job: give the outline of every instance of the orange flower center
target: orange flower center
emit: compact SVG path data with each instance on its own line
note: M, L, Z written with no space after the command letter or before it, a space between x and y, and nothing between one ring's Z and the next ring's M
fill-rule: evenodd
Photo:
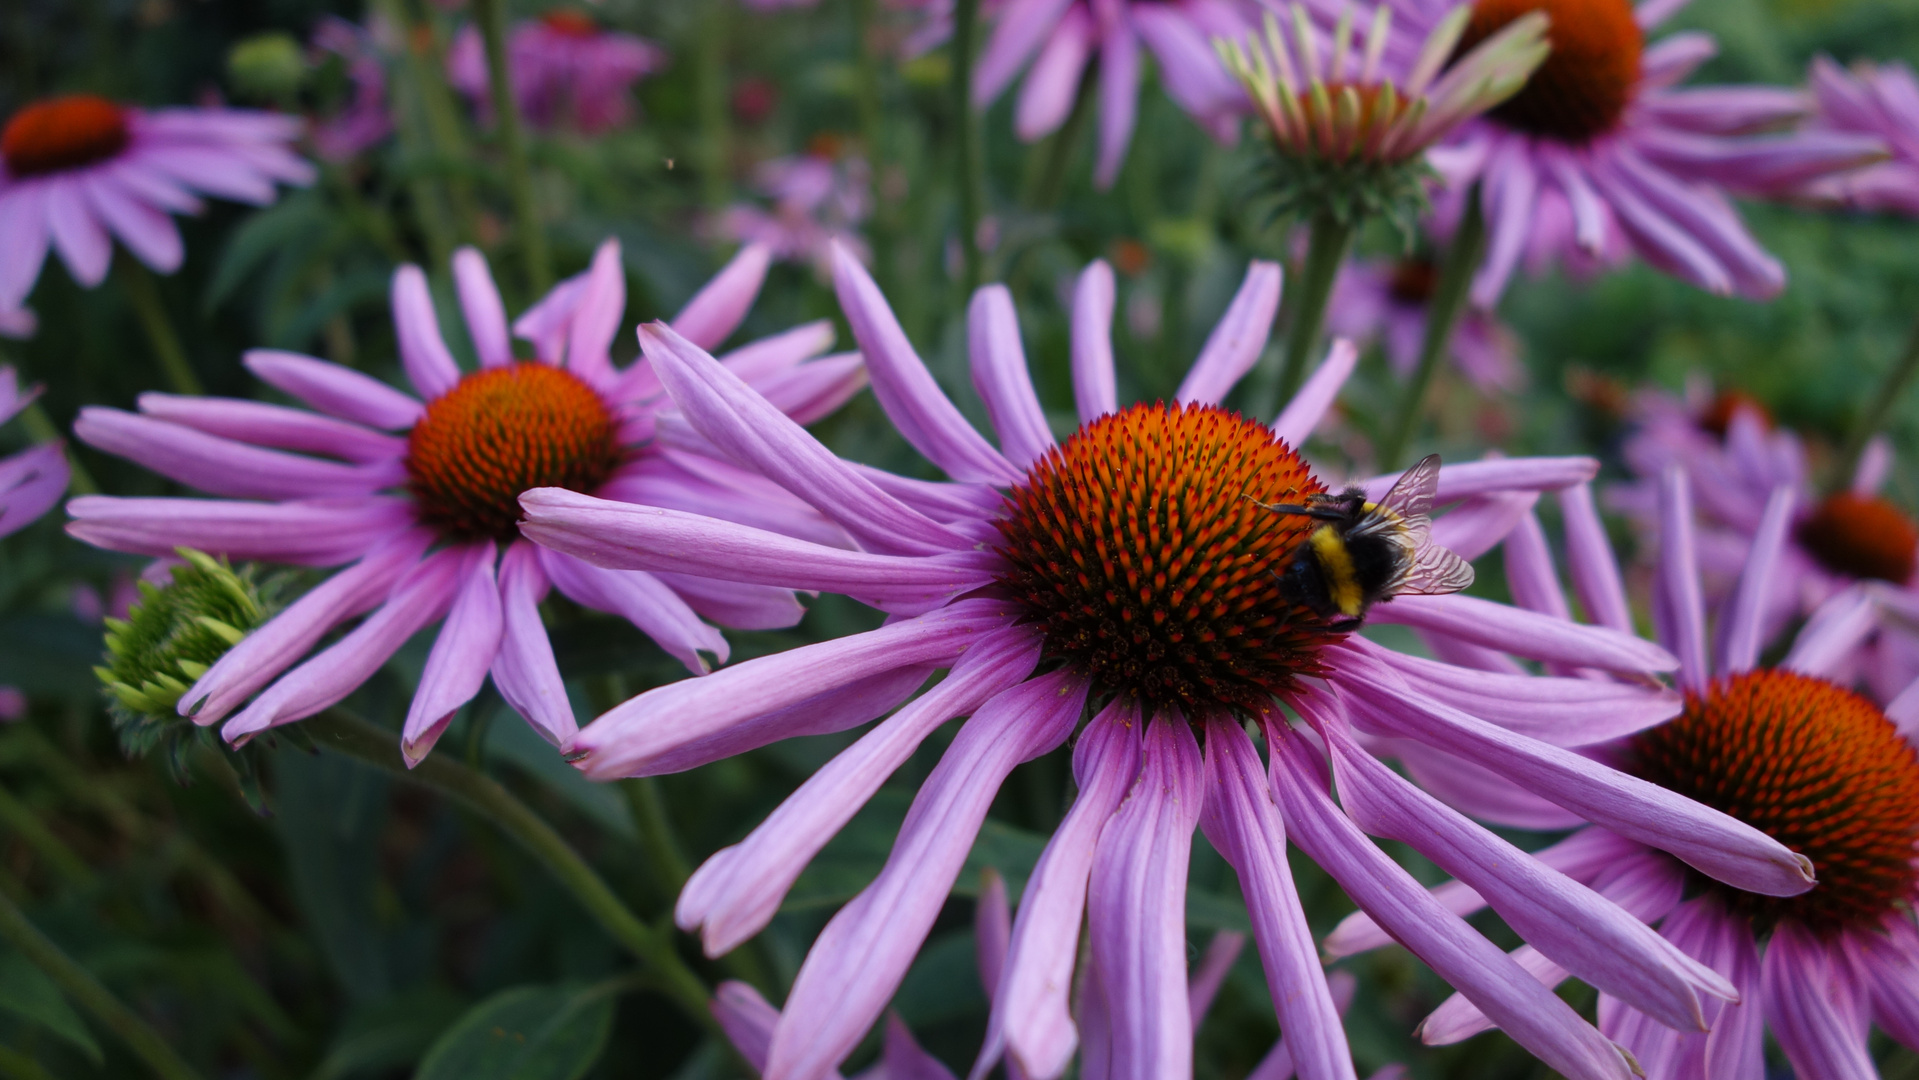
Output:
M600 28L592 17L582 12L569 9L559 9L540 16L540 22L553 32L569 37L584 38L597 35Z
M1828 497L1797 527L1798 540L1820 564L1837 573L1856 578L1884 580L1903 584L1912 578L1915 567L1915 553L1919 548L1919 532L1912 521L1890 502L1879 497L1845 492Z
M1010 568L1001 581L1045 634L1047 657L1087 672L1099 690L1187 708L1257 708L1299 676L1320 673L1317 649L1338 637L1322 618L1285 600L1278 575L1319 521L1264 509L1257 503L1296 503L1325 489L1294 450L1275 439L1270 429L1216 406L1141 404L1088 423L1038 463L1011 496L1007 517L998 523Z
M53 98L29 104L11 116L0 136L0 155L12 177L21 178L75 169L114 157L127 146L129 135L125 110L105 99L88 93Z
M1750 915L1765 929L1785 918L1822 934L1874 921L1913 895L1915 842L1919 842L1919 757L1878 707L1860 695L1824 680L1776 669L1751 672L1716 681L1703 696L1690 694L1681 717L1636 736L1631 747L1635 774L1752 825L1813 862L1819 884L1802 895L1782 898L1746 893L1695 874L1697 885L1718 892L1734 910Z
M1517 130L1570 143L1582 143L1616 126L1639 81L1643 36L1628 0L1475 0L1470 24L1453 55L1461 56L1511 22L1532 11L1545 11L1550 17L1551 54L1517 94L1487 114L1492 118Z
M546 364L529 362L488 369L466 376L450 392L431 402L409 435L406 468L420 519L453 539L515 539L521 514L518 495L532 488L553 486L588 493L606 479L621 459L615 417L599 394L572 373Z
M1773 425L1773 418L1762 402L1752 395L1737 389L1721 390L1697 418L1698 427L1721 439L1725 438L1733 418L1740 411L1753 411L1769 430Z

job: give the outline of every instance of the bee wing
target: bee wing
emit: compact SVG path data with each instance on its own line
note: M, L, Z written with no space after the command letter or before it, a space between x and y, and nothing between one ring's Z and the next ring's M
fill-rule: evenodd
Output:
M1423 547L1430 528L1430 517L1441 463L1439 455L1433 454L1422 459L1404 473L1381 500L1378 505L1397 514L1416 543Z
M1395 594L1424 595L1439 595L1459 592L1470 586L1476 580L1472 566L1448 548L1427 542L1418 547L1411 568L1395 590Z

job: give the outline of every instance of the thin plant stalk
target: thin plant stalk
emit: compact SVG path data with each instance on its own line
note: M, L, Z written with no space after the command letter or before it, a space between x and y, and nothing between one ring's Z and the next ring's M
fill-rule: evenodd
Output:
M640 834L652 870L668 895L677 895L690 875L690 866L671 824L664 798L656 777L636 777L622 783L636 827Z
M982 256L979 246L979 228L984 209L984 175L980 118L972 103L974 70L979 44L979 0L957 0L954 10L952 96L956 128L956 166L959 189L959 218L963 273L963 295L970 296L982 280Z
M511 84L507 53L507 32L504 0L474 0L473 11L483 39L489 80L489 90L501 149L505 159L507 184L517 223L519 247L531 296L546 294L554 279L546 239L539 216L521 117Z
M157 358L163 373L172 389L183 395L201 395L205 390L188 360L186 353L166 311L153 274L136 259L122 253L114 260L115 271Z
M1314 215L1309 227L1308 248L1297 285L1291 292L1296 299L1280 368L1275 406L1290 400L1297 391L1310 364L1310 356L1322 333L1332 289L1354 232L1354 223L1343 221L1328 212Z
M1868 442L1884 425L1919 370L1919 321L1916 321L1902 353L1889 370L1873 396L1855 419L1840 459L1840 470L1835 477L1834 488L1842 488L1849 484Z
M1397 467L1418 423L1432 381L1441 358L1448 352L1454 331L1468 301L1471 280L1485 253L1487 234L1477 186L1466 198L1466 211L1448 249L1427 312L1427 319L1417 366L1405 389L1397 410L1380 445L1379 468L1389 470Z
M336 707L303 722L303 729L316 743L385 770L402 779L434 789L484 817L540 861L612 937L644 964L655 987L676 1002L688 1015L712 1028L714 1022L708 1007L709 989L677 953L670 929L650 927L623 902L589 864L552 827L497 781L456 761L449 755L431 755L410 771L401 764L394 735Z
M725 66L729 14L725 0L707 0L702 5L695 50L696 104L698 127L698 163L701 175L703 200L709 209L717 210L725 206L729 198L728 163L731 154Z
M852 9L857 62L857 100L863 147L875 193L879 194L886 180L891 154L887 138L881 82L881 62L873 30L878 0L853 0ZM900 201L883 197L876 198L870 234L876 277L883 290L890 293L895 279L897 239L900 229Z
M1092 114L1097 82L1096 69L1090 65L1082 75L1071 110L1062 126L1051 136L1043 153L1043 161L1027 202L1034 210L1050 211L1056 207L1065 191L1070 168Z
M399 142L406 156L423 161L440 158L444 152L431 132L426 100L438 78L419 42L409 32L394 89L393 112ZM445 266L458 239L448 192L416 166L406 184L408 196L432 266ZM414 24L402 0L379 0L379 12L399 27L409 28Z
M122 1040L130 1050L163 1080L200 1080L200 1074L175 1051L169 1042L31 923L5 892L0 890L0 937L56 984L71 999Z

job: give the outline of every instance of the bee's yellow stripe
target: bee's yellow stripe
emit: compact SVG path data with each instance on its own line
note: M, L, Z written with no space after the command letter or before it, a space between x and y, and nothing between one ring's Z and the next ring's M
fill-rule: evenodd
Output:
M1325 578L1330 598L1338 611L1349 617L1358 617L1363 611L1363 593L1357 580L1354 565L1343 538L1334 527L1327 525L1319 528L1311 537L1309 541Z

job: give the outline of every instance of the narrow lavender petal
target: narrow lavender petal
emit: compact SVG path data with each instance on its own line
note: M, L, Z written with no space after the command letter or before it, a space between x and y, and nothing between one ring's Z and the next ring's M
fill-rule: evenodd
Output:
M839 592L898 613L924 612L993 579L992 561L961 555L924 558L877 555L826 547L698 515L602 500L555 488L530 491L520 497L526 516L521 533L545 547L611 569L660 570L789 588Z
M1417 1025L1423 1043L1430 1046L1449 1046L1495 1028L1496 1024L1463 994L1453 993ZM1545 956L1530 944L1511 950L1508 954L1519 967L1545 987L1556 988L1572 975L1568 970Z
M1851 965L1871 1003L1872 1018L1883 1031L1908 1048L1919 1048L1919 932L1906 912L1893 912L1880 925L1844 934L1843 940Z
M766 586L728 582L667 572L657 572L652 575L673 590L701 617L730 629L753 630L783 629L794 626L804 617L805 609L793 591Z
M1522 608L1564 620L1571 620L1571 613L1554 567L1551 552L1543 529L1536 515L1530 511L1521 517L1504 541L1505 567L1508 584L1515 604Z
M1021 141L1032 142L1059 129L1070 116L1094 44L1095 34L1094 20L1083 7L1070 7L1059 20L1025 80L1014 109L1014 132Z
M1877 1080L1878 1072L1867 1050L1868 1011L1836 950L1792 921L1782 921L1775 929L1761 962L1761 992L1768 1026L1797 1075L1824 1080Z
M744 982L729 980L718 985L709 1007L729 1041L745 1060L757 1071L763 1071L773 1031L779 1019L779 1012L754 988Z
M238 746L263 730L310 716L344 699L398 650L412 635L443 616L454 599L466 553L458 548L446 548L421 561L396 585L384 604L357 628L325 650L286 674L222 727L222 736Z
M976 944L976 957L981 985L990 1000L1000 984L1011 933L1011 911L1004 878L997 869L989 866L982 871L980 888L975 910L974 929Z
M409 264L395 270L391 288L391 305L403 368L416 391L428 400L443 396L460 381L460 372L442 335L425 275L419 267Z
M859 1075L855 1080L954 1080L953 1075L939 1060L919 1046L908 1027L897 1013L890 1013L887 1018L880 1063L867 1072Z
M879 289L856 258L842 246L835 244L832 255L834 284L840 303L867 363L875 395L903 437L923 455L956 480L1006 485L1019 481L1021 474L971 427L940 388L911 345Z
M491 541L467 546L458 574L457 588L444 624L430 651L403 726L401 750L410 767L418 764L430 751L458 709L478 694L499 651L504 628L500 590L495 577L496 547Z
M1180 1080L1192 1071L1192 1030L1186 998L1185 892L1192 837L1207 794L1200 751L1187 722L1175 713L1152 718L1143 741L1139 782L1102 832L1094 855L1088 893L1091 977L1099 982L1111 1019L1112 1050L1109 1075L1116 1080Z
M757 470L810 503L847 530L869 550L887 554L928 554L971 546L966 539L886 495L724 367L661 323L641 327L641 347L692 426L734 460Z
M1485 258L1473 279L1470 296L1477 307L1488 311L1496 306L1529 237L1538 202L1539 176L1531 156L1517 142L1507 142L1495 150L1485 172L1483 201L1487 212L1488 244Z
M1437 903L1419 884L1368 841L1332 803L1322 763L1302 738L1285 730L1269 717L1267 724L1271 786L1291 840L1333 876L1349 896L1446 981L1474 1000L1507 1034L1548 1065L1573 1080L1628 1080L1633 1072L1615 1047L1497 948Z
M184 546L238 560L258 560L310 566L332 566L359 558L386 540L409 529L414 523L411 505L403 499L388 497L270 503L183 498L134 498L83 496L69 501L67 533L82 541L106 549L159 557L172 556L176 547Z
M353 462L368 463L397 460L406 454L406 440L350 422L308 412L260 402L210 397L193 397L159 393L144 393L137 398L141 414L207 433L253 445L325 455Z
M512 331L514 336L533 344L536 357L542 362L555 365L562 360L572 317L587 287L588 274L583 272L558 283L543 297L512 322Z
M715 518L830 547L849 549L855 546L845 532L818 511L761 474L716 457L659 446L658 452L644 455L622 467L611 480L592 493L597 498L654 506Z
M1592 985L1679 1029L1705 1030L1698 992L1725 998L1736 996L1732 986L1619 908L1426 795L1361 750L1338 722L1319 725L1329 749L1341 801L1348 814L1367 832L1407 843L1480 894L1526 942Z
M687 680L654 689L608 711L581 731L574 743L581 769L596 780L635 774L652 759L755 718L802 702L838 687L887 671L952 662L986 633L1010 622L999 603L975 600L958 603L932 613L845 638L804 646L730 666L702 679Z
M1003 453L1014 467L1027 470L1056 445L1035 391L1020 338L1018 320L1010 291L998 284L981 287L974 295L968 309L968 341L973 383L987 409L988 417L1000 439Z
M490 668L493 683L510 706L556 747L569 745L578 728L538 606L548 592L549 582L541 569L534 545L523 541L510 544L500 564L498 588L503 622L501 641Z
M1599 464L1595 458L1573 456L1504 458L1443 465L1440 471L1434 501L1436 508L1471 496L1516 491L1543 491L1558 490L1589 481L1597 475ZM1391 473L1363 481L1362 486L1371 500L1382 498L1402 474Z
M1283 275L1279 264L1255 259L1249 266L1241 286L1206 342L1202 351L1174 396L1178 403L1218 404L1256 362L1267 344L1279 304Z
M484 257L475 247L463 246L453 254L452 265L456 287L470 338L482 367L501 367L513 361L505 308Z
M1885 713L1904 739L1910 742L1919 743L1919 680L1914 680L1886 706Z
M1693 535L1694 519L1689 481L1681 466L1671 465L1661 474L1659 498L1660 536L1657 572L1653 601L1654 620L1661 642L1679 658L1678 682L1688 692L1703 692L1713 675L1706 654L1704 602Z
M1128 24L1122 18L1113 20L1102 32L1098 86L1099 112L1097 154L1094 175L1095 188L1103 191L1111 188L1124 161L1136 119L1140 79L1140 43Z
M789 738L846 731L885 715L912 697L942 665L922 664L889 670L849 682L792 704L734 725L714 735L689 742L650 760L635 775L663 775L692 769Z
M1101 711L1080 735L1073 750L1073 769L1078 791L1072 806L1044 849L1029 878L1012 932L1002 981L995 994L987 1035L969 1080L982 1080L1004 1050L1009 1061L1031 1076L1048 1080L1064 1074L1079 1036L1068 1008L1094 850L1105 824L1133 785L1138 772L1141 726L1137 706L1116 700Z
M771 262L772 252L764 244L749 244L741 249L670 321L675 331L702 349L713 350L725 341L744 319L759 291Z
M1242 888L1271 995L1295 1065L1304 1080L1357 1080L1339 1012L1322 971L1298 893L1285 860L1286 833L1256 749L1242 727L1232 718L1214 717L1207 720L1205 759L1207 788L1201 824L1209 841L1234 868Z
M12 310L20 307L31 291L43 266L50 238L44 204L46 187L44 183L27 182L10 186L8 190L0 191L0 231L10 238L6 250L0 252L0 309Z
M832 413L870 384L863 356L855 351L825 357L762 377L752 384L753 388L779 411L801 426L812 424Z
M1719 1080L1764 1080L1766 1073L1764 1042L1765 1028L1760 960L1749 921L1727 915L1714 900L1696 899L1680 906L1662 925L1661 932L1681 948L1727 976L1741 994L1738 1003L1706 1001L1707 1019L1712 1031L1705 1036L1682 1040L1689 1059L1687 1066L1694 1074Z
M1775 586L1774 571L1788 538L1796 494L1790 485L1780 485L1770 496L1759 529L1755 532L1741 576L1720 617L1717 673L1723 675L1741 673L1756 666L1763 641L1765 611Z
M1637 778L1616 771L1577 754L1505 730L1447 706L1407 693L1395 675L1381 664L1349 664L1336 682L1356 721L1372 733L1413 739L1473 762L1511 779L1513 783L1616 833L1666 851L1715 878L1748 891L1777 896L1798 895L1813 886L1811 863L1755 828Z
M0 460L0 536L10 535L37 520L55 506L66 493L70 482L70 468L63 443L56 442L33 447Z
M1004 505L1004 497L999 490L988 485L916 479L856 463L851 466L887 493L934 519L958 528L992 528L990 521ZM998 535L996 530L990 534L981 532L981 538Z
M625 618L698 676L711 670L705 654L710 654L722 664L730 655L725 638L717 630L700 621L695 612L665 584L645 571L605 569L557 552L540 552L541 567L547 578L576 604Z
M1539 493L1530 490L1498 494L1476 495L1464 500L1434 520L1429 542L1450 550L1464 560L1473 561L1504 541L1538 501Z
M329 461L252 446L159 419L100 407L85 407L74 425L74 434L97 449L139 462L149 470L211 494L238 498L295 499L367 495L405 481L405 470L397 458L361 466Z
M1081 422L1087 423L1101 416L1118 411L1115 370L1110 332L1115 304L1115 278L1111 267L1104 259L1096 259L1082 270L1075 284L1071 317L1071 360L1076 405Z
M1894 451L1889 439L1882 433L1873 436L1866 442L1848 489L1858 495L1874 495L1882 488L1894 463Z
M424 411L424 404L389 385L350 369L315 358L279 350L253 349L244 354L243 363L259 379L329 415L382 430L403 430L411 427Z
M1591 622L1624 633L1633 633L1632 620L1617 562L1593 501L1590 484L1583 482L1561 490L1559 498L1564 526L1569 569L1574 591Z
M1410 740L1395 740L1395 754L1411 779L1444 802L1482 822L1535 832L1553 832L1579 828L1586 823L1582 817L1518 785L1506 777L1473 762Z
M750 385L760 379L789 369L825 352L832 347L837 335L831 321L823 319L801 325L780 333L760 338L718 356L719 362Z
M1291 1080L1296 1071L1289 1046L1283 1037L1276 1041L1268 1052L1247 1076L1247 1080ZM1357 979L1350 971L1336 970L1327 973L1325 977L1336 1007L1342 1016L1348 1011L1357 988ZM1380 1080L1379 1074L1375 1074L1370 1080Z
M988 635L965 653L948 677L875 727L817 771L741 842L716 852L688 879L675 908L675 922L689 933L698 931L708 956L723 955L764 929L805 867L937 727L954 717L966 715L1026 679L1038 662L1038 643L1025 631L1003 630Z
M966 722L917 794L886 864L874 881L838 913L820 933L796 977L769 1055L766 1080L792 1080L819 1075L842 1060L855 1046L895 990L948 895L997 790L1014 766L1055 748L1071 733L1087 694L1087 683L1066 670L1032 679L991 699Z
M1273 421L1272 428L1275 438L1294 448L1302 446L1328 411L1356 367L1359 352L1350 340L1340 337L1334 341L1326 357Z
M142 201L125 185L102 172L75 177L100 221L143 263L162 273L169 274L177 270L183 260L184 248L178 229L166 213Z
M1785 669L1820 678L1831 678L1845 670L1880 623L1880 610L1874 592L1868 585L1853 584L1829 597L1813 611L1795 639L1792 648L1778 666Z
M1623 672L1665 672L1678 666L1672 655L1653 643L1607 628L1576 624L1475 597L1405 595L1374 606L1367 613L1372 622L1406 625L1532 659Z
M1193 1029L1198 1030L1223 984L1242 951L1246 941L1246 935L1233 931L1220 930L1216 932L1201 956L1199 964L1192 970L1188 980L1188 998L1190 1022ZM1310 955L1310 935L1308 935L1308 954Z
M585 285L569 318L565 362L568 369L592 385L604 385L613 378L610 348L619 330L626 306L625 280L620 258L620 248L617 239L608 239L600 245L585 275Z
M206 726L221 719L301 657L337 625L384 602L404 574L418 562L433 538L423 529L396 538L368 555L357 564L330 577L250 634L218 660L180 699L179 712Z
M1028 0L1011 6L997 22L975 66L972 105L981 109L996 99L1013 80L1029 58L1057 32L1057 28L1072 0Z
M56 181L47 187L45 199L48 226L54 246L76 281L88 289L97 286L104 280L112 253L112 242L103 225L87 205L83 192L79 186Z

